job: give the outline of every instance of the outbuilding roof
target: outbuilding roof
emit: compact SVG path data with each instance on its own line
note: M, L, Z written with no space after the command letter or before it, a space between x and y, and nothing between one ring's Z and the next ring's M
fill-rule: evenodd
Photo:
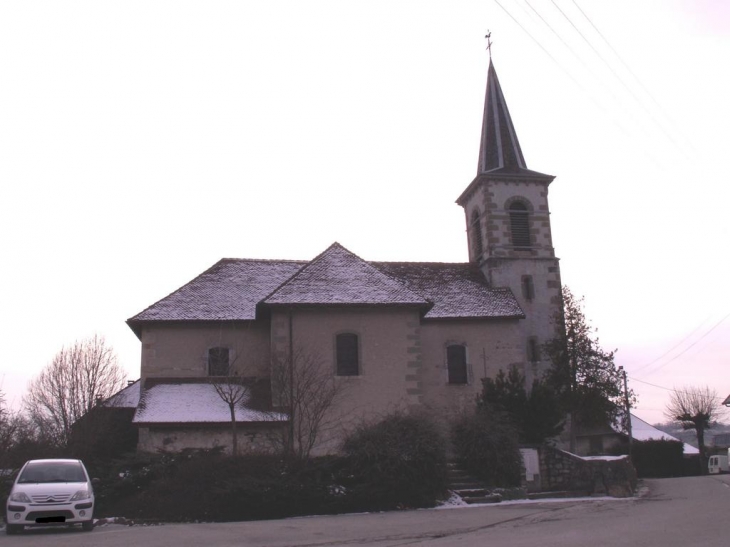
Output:
M178 383L161 383L145 388L132 422L139 425L160 424L231 423L231 417L228 405L217 393L213 384L206 382L197 383L182 382ZM236 422L278 422L287 420L287 415L278 412L257 410L250 407L251 396L247 394L242 403L235 407Z
M138 406L140 398L140 380L135 381L130 383L125 387L104 401L103 406L110 408L135 408Z
M700 454L698 449L660 430L634 415L630 413L631 420L632 438L637 441L643 441L658 440L682 442L683 447L684 456ZM617 432L623 433L621 425L617 423L614 427Z

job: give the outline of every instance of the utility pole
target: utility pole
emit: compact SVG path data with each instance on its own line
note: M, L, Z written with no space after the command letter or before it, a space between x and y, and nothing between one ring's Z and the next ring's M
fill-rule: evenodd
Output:
M631 411L629 395L627 381L627 374L623 367L624 366L619 366L619 370L621 371L623 379L624 391L624 395L626 418L626 426L628 434L629 440L629 456L631 457L633 453L633 438L632 434Z

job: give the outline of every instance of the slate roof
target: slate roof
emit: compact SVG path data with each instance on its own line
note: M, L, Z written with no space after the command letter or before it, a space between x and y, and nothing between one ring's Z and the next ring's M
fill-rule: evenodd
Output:
M113 408L137 408L140 398L140 387L141 383L138 379L104 401L103 406Z
M231 423L229 406L221 399L211 383L186 383L162 383L145 388L133 420L134 424L162 424ZM272 422L285 421L288 417L283 413L255 410L247 406L248 398L235 409L236 422Z
M527 169L526 164L517 136L495 69L490 59L488 73L484 112L477 174L497 173L516 174L530 177L534 176L545 177L549 176Z
M658 429L631 413L632 438L638 441L657 440L664 440L682 442L682 441ZM683 443L683 450L685 455L694 455L699 454L699 450L696 448L686 443Z
M631 422L632 438L637 441L641 441L660 440L682 442L684 456L699 455L699 450L675 437L656 428L633 414L630 414ZM613 430L620 434L625 434L621 421L623 417L619 416L616 421L612 426Z
M334 243L266 298L262 303L272 305L316 304L395 305L415 305L430 307L430 302L422 296L407 288L402 282L387 275L338 244Z
M470 263L378 262L366 262L336 243L310 262L282 260L223 259L187 284L128 320L130 327L139 335L139 327L146 322L167 321L215 321L256 319L257 305L414 305L424 308L426 319L473 318L522 318L524 314L511 291L506 288L490 288L478 267Z
M128 320L132 326L137 322L149 321L234 320L251 320L256 318L256 306L261 300L302 268L308 262L284 260L223 259L185 285Z
M399 279L412 290L422 295L435 304L424 317L428 319L461 318L524 318L524 313L509 288L490 288L477 265L470 263L419 263L397 262L372 262L374 266L394 277Z

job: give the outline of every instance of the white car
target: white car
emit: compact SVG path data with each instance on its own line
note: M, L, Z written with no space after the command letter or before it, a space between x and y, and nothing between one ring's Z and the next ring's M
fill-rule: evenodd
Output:
M19 472L8 498L6 509L6 534L14 534L20 532L27 526L44 526L57 524L70 525L80 523L84 531L93 531L94 494L91 481L84 465L80 460L64 459L29 460Z

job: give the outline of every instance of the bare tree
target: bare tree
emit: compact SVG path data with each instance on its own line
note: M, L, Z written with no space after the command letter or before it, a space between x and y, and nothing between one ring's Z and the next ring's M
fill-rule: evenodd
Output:
M234 457L238 455L238 442L236 412L236 407L241 406L249 396L249 389L245 386L242 378L236 375L232 375L218 380L213 383L214 389L222 400L228 405L231 419L232 445L232 454Z
M70 437L72 425L95 406L99 402L109 397L124 387L126 374L118 363L115 353L102 336L96 335L90 338L75 342L72 346L62 348L53 359L30 384L23 401L28 414L38 427L54 438L57 444L66 446Z
M0 389L0 425L4 425L6 423L8 415L8 410L6 406L6 401L4 392Z
M686 430L693 429L696 433L702 466L702 473L706 471L704 466L707 456L704 440L704 432L714 424L723 411L720 401L716 390L706 387L689 387L681 389L674 389L671 394L669 402L665 410L665 416L672 421L678 423Z
M291 356L275 356L272 365L272 397L275 403L286 410L289 418L286 438L282 439L285 451L301 459L306 459L323 434L339 426L341 416L334 415L329 411L337 405L344 393L348 384L345 379L338 379L331 368L314 354L299 348L293 350Z
M0 391L0 454L6 454L12 444L12 441L14 430L9 410L7 408L4 392Z

